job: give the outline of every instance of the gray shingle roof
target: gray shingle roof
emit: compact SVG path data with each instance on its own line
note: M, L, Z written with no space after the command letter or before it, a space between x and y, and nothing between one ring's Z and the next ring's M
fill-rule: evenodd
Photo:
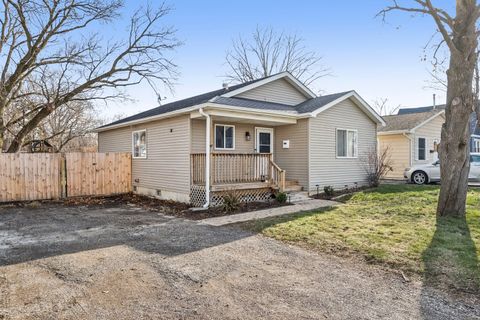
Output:
M332 94L322 96L307 100L305 102L298 104L295 108L299 113L303 113L312 112L328 104L333 101L334 101L352 91L347 91L345 92L344 92Z
M232 91L246 86L267 78L267 77L232 86L227 90L223 88L218 90L216 90L184 99L173 102L163 105L157 107L113 122L100 127L101 128L141 119L150 117L186 108L200 104L204 103L217 96L224 94L228 91Z
M264 110L281 111L285 111L289 112L296 113L296 107L288 105L282 104L263 101L247 99L243 98L227 97L219 97L213 100L213 102L216 103L233 106L240 107L258 109Z
M419 107L411 108L412 107L407 108L403 108L399 109L397 113L398 115L415 113L428 112L433 110L434 109L433 106L427 106L423 107ZM441 105L437 105L436 104L435 109L441 110L444 110L446 106L447 105L443 104Z
M410 130L414 128L420 124L443 110L437 109L438 110L433 110L425 112L409 113L387 116L382 116L386 123L386 126L382 127L378 127L378 131L380 132L395 131Z
M233 97L222 97L221 95L231 91L239 89L246 86L273 76L267 77L232 86L228 90L224 89L220 89L170 103L130 116L108 124L99 128L102 128L160 115L166 113L183 109L211 101L215 103L237 107L250 108L254 109L287 112L294 114L308 113L316 110L352 91L348 91L334 94L326 95L310 99L295 106L293 106L277 103Z

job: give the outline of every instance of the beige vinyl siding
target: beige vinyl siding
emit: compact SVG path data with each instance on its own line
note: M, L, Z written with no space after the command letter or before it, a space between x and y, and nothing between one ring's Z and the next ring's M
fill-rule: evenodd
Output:
M282 169L286 170L286 180L297 180L302 187L306 190L308 189L308 119L301 119L294 125L279 126L275 128L274 155L274 160ZM290 146L288 149L283 149L283 140L289 140Z
M376 123L371 120L350 98L341 102L327 110L319 113L317 117L309 119L309 146L310 150L309 157L309 178L310 192L315 192L317 183L322 190L324 186L332 185L335 188L342 188L346 185L353 186L356 181L359 185L366 184L366 174L362 162L366 154L371 150L375 151L376 145ZM336 158L336 128L358 130L358 158Z
M393 170L388 173L386 177L389 178L399 178L403 179L403 175L404 169L410 166L410 158L411 154L410 147L410 140L402 134L396 134L392 135L379 135L378 138L379 143L379 147L382 151L386 148L388 148L388 153L390 157L391 161L391 165Z
M115 129L99 133L98 139L100 152L120 152L127 151L131 152L132 148L132 132L138 130L146 129L147 139L147 159L132 159L132 173L133 185L143 188L158 190L168 193L179 193L188 198L190 186L190 119L187 115L162 120L145 123L126 128Z
M434 147L434 141L436 140L440 142L442 124L445 122L445 118L441 115L428 122L424 125L416 129L414 134L412 136L414 139L414 143L412 143L412 155L414 155L412 162L414 165L419 164L423 164L430 163L434 161L434 153L429 151L433 151ZM426 138L426 160L418 160L418 138L421 137Z
M129 127L120 128L101 132L98 133L98 151L102 153L109 152L132 152L132 131Z
M279 79L245 92L236 95L236 97L278 103L289 105L295 105L305 101L307 98L293 86L289 82L284 79Z
M253 153L255 148L255 126L251 124L230 122L226 121L218 121L212 118L211 143L212 147L211 151L221 153ZM214 147L215 142L214 137L214 125L217 124L233 125L235 128L235 150L215 150ZM191 147L192 153L205 153L205 120L193 119L192 122L192 128L191 137L192 145ZM249 132L251 137L250 141L247 141L245 137L247 131Z

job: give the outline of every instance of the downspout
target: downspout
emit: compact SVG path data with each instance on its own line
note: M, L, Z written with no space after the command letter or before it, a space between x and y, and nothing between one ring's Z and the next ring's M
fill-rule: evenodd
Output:
M206 201L203 207L204 208L208 208L210 204L210 151L211 123L211 119L210 115L204 112L203 108L199 108L199 112L202 116L206 118L206 141L205 152L206 156L205 167L206 165L205 172L205 191Z

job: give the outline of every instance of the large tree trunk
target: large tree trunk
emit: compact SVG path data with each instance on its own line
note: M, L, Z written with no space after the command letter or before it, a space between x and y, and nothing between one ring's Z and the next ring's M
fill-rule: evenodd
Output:
M470 150L470 132L469 119L474 110L473 78L477 55L476 49L478 44L475 27L476 19L475 1L469 0L457 0L455 24L452 39L457 50L451 50L450 57L450 64L447 73L448 86L447 93L446 120L442 128L441 137L440 159L441 163L441 187L437 210L438 216L464 216L465 212L470 164L469 154Z

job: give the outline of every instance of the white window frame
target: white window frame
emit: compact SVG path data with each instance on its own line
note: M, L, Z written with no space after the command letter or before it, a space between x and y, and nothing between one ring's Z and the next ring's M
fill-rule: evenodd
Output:
M214 149L217 150L235 150L235 146L236 130L235 125L225 124L221 124L219 123L214 125ZM226 128L229 127L233 128L233 139L232 148L218 148L216 144L217 138L216 140L217 135L217 131L216 130L217 126L222 126ZM224 128L224 146L226 142L226 136L225 138L226 131Z
M471 151L471 152L477 153L480 152L480 139L478 138L474 137L472 138L473 142L473 149L475 150Z
M147 134L147 130L145 129L140 130L132 131L132 158L135 159L147 159L148 155L148 151ZM134 137L136 133L142 133L140 132L145 132L145 156L135 156L135 142Z
M341 159L354 159L358 158L358 141L359 139L358 134L358 130L356 129L336 128L335 133L335 154L336 158ZM338 140L337 142L338 136L338 131L346 131L347 143L348 144L348 132L354 132L356 137L355 142L354 148L355 154L352 156L348 156L348 145L347 147L347 156L339 156L338 153Z
M427 161L428 159L427 151L428 149L428 141L426 137L420 136L418 138L417 136L416 147L416 160L419 161ZM425 152L425 159L420 159L420 154L419 145L420 147L419 141L420 139L424 139L425 141L425 148L424 146Z

